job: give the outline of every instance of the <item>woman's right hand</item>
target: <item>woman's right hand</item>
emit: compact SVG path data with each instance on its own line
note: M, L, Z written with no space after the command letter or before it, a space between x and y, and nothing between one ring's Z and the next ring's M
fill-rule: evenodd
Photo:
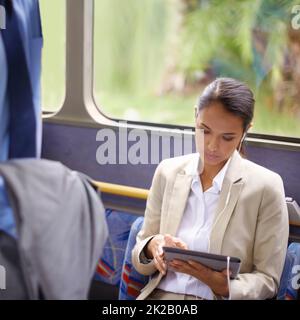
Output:
M150 259L153 259L155 265L159 272L160 272L164 275L166 274L167 266L164 260L164 253L162 248L163 246L176 247L183 249L187 249L187 246L183 241L176 237L174 237L168 234L164 235L158 234L151 239L147 245L145 249L146 256Z

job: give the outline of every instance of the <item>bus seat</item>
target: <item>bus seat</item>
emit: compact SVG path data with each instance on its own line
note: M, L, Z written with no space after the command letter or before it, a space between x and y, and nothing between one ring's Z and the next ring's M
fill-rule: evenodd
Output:
M300 223L300 208L297 202L297 201L290 197L286 197L286 202L288 210L289 217L289 221L292 223Z
M98 262L94 280L106 283L106 284L118 287L120 283L123 264L126 248L131 228L132 225L137 218L137 216L131 213L107 208L105 212L106 221L108 226L109 234L108 238L104 246L104 249L100 258ZM115 299L118 295L118 288L117 290Z
M136 238L137 234L142 227L144 218L139 216L134 222L131 227L125 253L122 270L119 293L119 300L135 300L139 294L141 289L145 286L148 281L149 277L141 274L136 271L132 264L131 259L131 253L134 246L136 242Z
M300 243L293 242L289 245L286 256L283 272L281 277L280 284L277 296L277 300L294 300L299 299L298 294L299 288L297 288L297 284L299 285L300 276L296 274L300 272ZM297 280L298 277L298 282Z

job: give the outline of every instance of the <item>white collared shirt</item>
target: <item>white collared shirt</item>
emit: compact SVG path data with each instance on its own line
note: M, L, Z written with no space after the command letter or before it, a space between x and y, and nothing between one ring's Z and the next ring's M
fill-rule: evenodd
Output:
M187 174L193 175L190 192L184 212L176 236L185 242L190 250L195 250L204 252L208 252L210 235L216 209L225 174L229 163L229 159L213 180L212 185L209 189L203 192L202 185L197 170L199 158L198 152L187 170ZM213 299L213 292L208 286L196 278L183 273L174 272L169 270L166 275L161 281L158 286L160 289L171 292L193 295L209 299Z

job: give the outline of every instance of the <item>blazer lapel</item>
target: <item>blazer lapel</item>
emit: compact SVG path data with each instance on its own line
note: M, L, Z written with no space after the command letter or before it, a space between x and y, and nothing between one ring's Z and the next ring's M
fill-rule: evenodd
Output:
M182 173L177 174L170 199L170 204L168 210L168 221L165 232L171 234L169 235L175 236L183 215L189 194L190 189L192 180L192 176Z
M221 254L222 250L222 245L225 232L238 199L244 183L242 180L242 159L239 154L235 151L233 155L223 182L222 188L220 196L217 207L216 213L211 232L210 241L210 252L212 253Z

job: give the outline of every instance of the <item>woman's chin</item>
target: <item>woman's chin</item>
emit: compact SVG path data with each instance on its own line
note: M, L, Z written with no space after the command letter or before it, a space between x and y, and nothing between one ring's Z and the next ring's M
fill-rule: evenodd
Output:
M226 161L223 159L219 157L217 158L213 158L205 157L204 160L204 164L205 166L218 167L222 167L225 163Z

